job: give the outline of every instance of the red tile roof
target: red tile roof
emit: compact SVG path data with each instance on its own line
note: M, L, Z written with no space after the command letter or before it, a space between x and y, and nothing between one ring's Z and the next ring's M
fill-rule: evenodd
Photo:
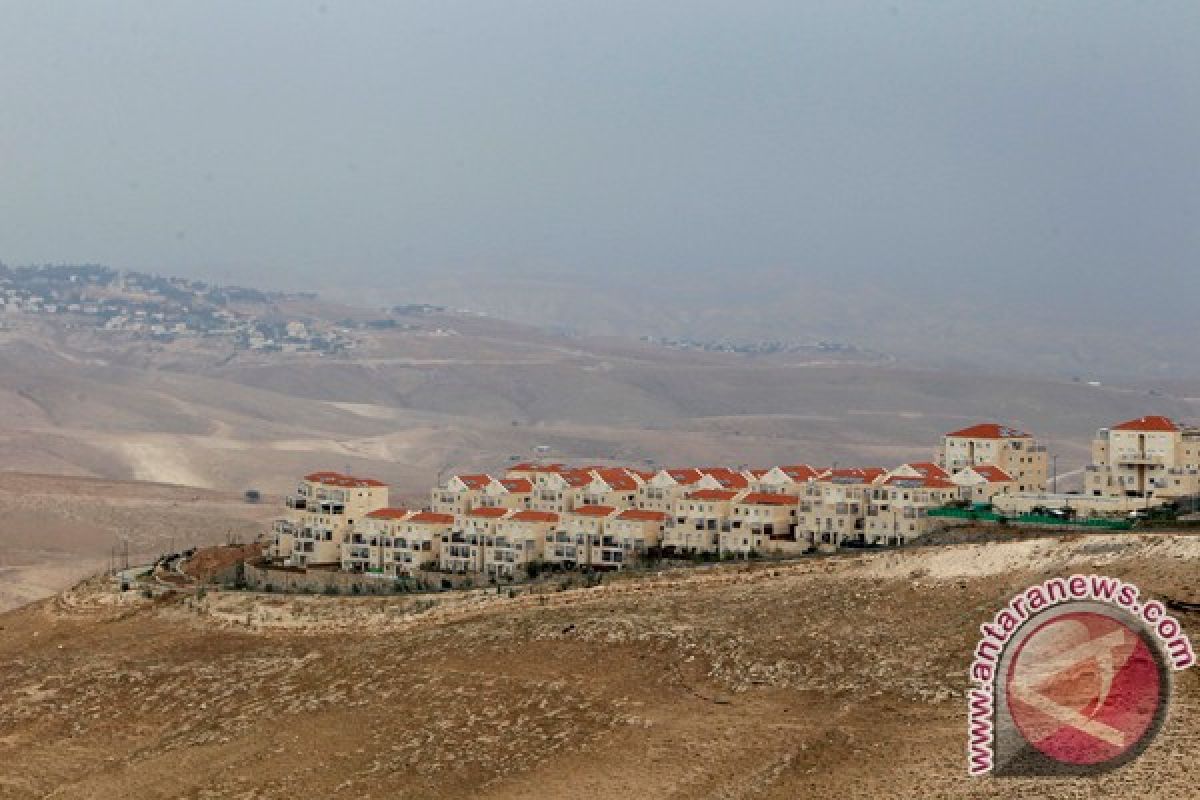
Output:
M806 481L817 478L819 474L817 470L810 466L805 464L798 465L780 466L780 470L787 474L793 481L800 482Z
M728 501L733 499L739 493L735 490L719 489L702 489L691 492L685 496L689 499L708 501Z
M636 490L640 483L632 477L626 469L622 468L600 468L593 471L597 476L610 486L613 490Z
M1006 472L997 466L989 464L983 464L972 467L972 470L989 482L993 483L1002 482L1012 482L1013 478Z
M547 522L552 523L559 521L559 514L551 512L532 510L521 510L508 519L512 521L533 522Z
M945 435L949 437L984 439L1027 438L1031 435L1011 427L995 423L980 423Z
M454 476L471 490L480 489L488 485L492 481L491 476L484 474L462 474Z
M742 497L738 502L742 504L783 506L788 505L796 505L798 502L798 497L794 495L757 492L751 492Z
M446 525L454 524L454 515L427 511L423 511L414 515L406 521L412 523L424 523Z
M511 493L525 493L532 492L533 486L531 482L527 479L503 479L499 482Z
M601 505L584 505L575 507L572 513L585 516L608 516L617 510L614 507Z
M629 509L620 513L616 518L621 520L662 522L668 516L665 512L634 509Z
M500 507L477 507L468 512L468 516L487 518L498 518L506 515L511 509Z
M387 484L372 478L362 478L346 475L332 471L320 471L304 476L304 480L330 486L336 486L346 488L386 487Z
M938 465L932 462L911 462L903 466L910 467L927 477L946 478L950 477L948 472Z
M1172 420L1164 416L1145 416L1131 420L1112 426L1114 430L1120 430L1146 432L1175 432L1180 429Z
M366 516L372 519L386 519L397 520L404 519L414 512L405 508L382 508L369 512Z
M666 470L667 474L679 484L689 485L696 482L701 479L702 473L698 470L694 468L675 468Z
M723 488L733 488L738 489L747 488L748 484L747 478L739 473L724 467L704 467L700 471L718 481Z
M563 471L559 473L566 483L573 488L580 488L586 486L591 482L592 478L591 474L585 471L573 470L568 471Z
M888 471L878 467L832 469L824 471L819 479L824 482L836 482L843 483L855 481L863 483L872 483Z

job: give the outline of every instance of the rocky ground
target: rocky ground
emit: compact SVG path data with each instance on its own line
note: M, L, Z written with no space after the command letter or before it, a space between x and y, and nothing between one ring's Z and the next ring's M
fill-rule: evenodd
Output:
M1092 781L968 780L964 769L966 668L981 624L1018 589L1049 576L1093 569L1137 582L1147 594L1192 601L1200 599L1200 537L1119 535L955 545L768 565L733 565L613 581L597 588L511 596L484 591L378 598L258 595L222 591L148 599L136 591L120 594L100 579L0 618L0 797L282 798L287 797L436 798L645 797L664 798L1188 796L1200 724L1200 683L1194 670L1180 675L1166 728L1141 760ZM1200 615L1182 615L1186 631L1200 632Z

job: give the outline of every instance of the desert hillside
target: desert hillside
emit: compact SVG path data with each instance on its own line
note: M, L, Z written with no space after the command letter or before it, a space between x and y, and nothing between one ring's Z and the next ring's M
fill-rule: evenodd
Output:
M1016 591L1048 576L1093 569L1133 581L1158 598L1196 601L1200 537L1116 535L923 548L768 565L677 571L583 589L510 597L483 592L388 598L287 597L210 591L206 596L152 601L97 580L0 618L0 797L284 798L293 797L668 798L1178 796L1191 792L1194 748L1200 733L1200 687L1194 670L1181 674L1165 729L1142 759L1093 783L966 779L964 762L966 670L979 626ZM1200 616L1182 614L1185 629L1195 636Z
M1152 412L1189 420L1200 416L1200 389L1185 382L1153 389L1143 386L1099 386L1063 379L984 376L968 371L922 369L851 354L796 352L761 355L681 351L629 340L568 337L480 317L449 312L422 314L403 329L358 331L355 349L335 354L261 352L229 348L204 338L163 344L22 319L0 332L0 469L169 483L221 490L284 491L297 476L321 467L377 476L391 483L401 497L421 497L439 474L454 470L496 470L543 447L551 458L669 465L700 463L765 465L796 462L886 464L929 458L942 433L979 420L1000 420L1033 431L1059 453L1064 474L1084 464L1090 437L1098 426Z
M174 549L236 540L253 541L264 529L274 510L266 505L248 504L236 493L157 484L116 481L102 479L0 472L0 513L5 521L0 536L0 610L5 610L54 593L88 575L107 569L114 550L123 557L127 547L131 563L140 563Z

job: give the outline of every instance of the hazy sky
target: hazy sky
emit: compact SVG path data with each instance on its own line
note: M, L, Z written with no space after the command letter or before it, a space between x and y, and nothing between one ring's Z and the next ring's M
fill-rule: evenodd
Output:
M401 281L415 269L708 274L837 275L852 280L910 277L930 287L1009 288L1017 298L1075 286L1110 299L1164 289L1180 305L1200 288L1200 3L1023 2L895 3L731 2L500 2L251 2L69 2L0 0L0 258L8 263L83 261L263 284Z

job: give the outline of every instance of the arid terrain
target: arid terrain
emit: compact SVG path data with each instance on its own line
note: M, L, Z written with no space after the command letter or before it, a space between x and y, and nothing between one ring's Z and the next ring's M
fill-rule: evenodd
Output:
M283 798L287 797L448 798L1124 797L1173 797L1193 795L1194 752L1200 733L1200 682L1194 669L1179 675L1167 725L1145 756L1118 771L1090 781L967 780L964 759L966 670L981 622L1031 581L1091 569L1134 581L1148 594L1174 600L1200 600L1200 537L1124 534L952 545L770 564L673 571L586 588L512 597L485 591L387 598L257 595L219 591L149 601L135 591L119 594L102 578L0 617L0 798ZM1200 616L1183 613L1184 629L1196 636Z
M267 504L249 504L234 492L137 482L0 472L0 513L5 521L0 534L0 611L52 594L88 575L107 569L115 551L123 564L126 542L131 564L177 549L232 540L253 541L264 529L275 510Z

